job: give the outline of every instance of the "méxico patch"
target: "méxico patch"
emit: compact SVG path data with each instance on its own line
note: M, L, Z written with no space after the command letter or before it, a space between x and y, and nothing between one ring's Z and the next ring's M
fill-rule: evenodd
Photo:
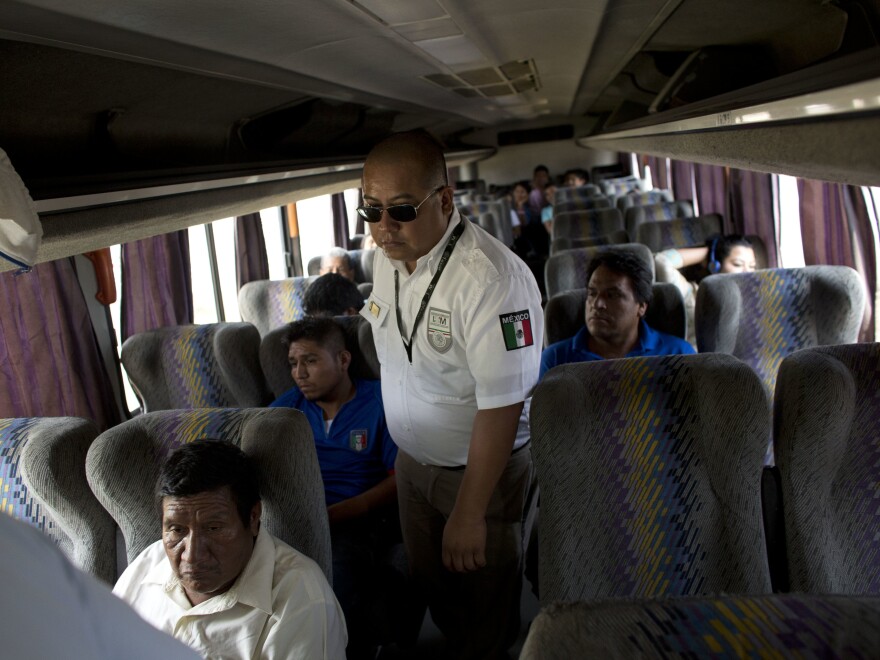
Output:
M533 338L529 310L521 311L499 315L506 349L509 351L533 345Z

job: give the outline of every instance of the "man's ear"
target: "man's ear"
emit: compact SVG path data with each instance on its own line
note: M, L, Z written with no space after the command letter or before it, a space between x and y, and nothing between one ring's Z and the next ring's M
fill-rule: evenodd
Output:
M648 304L643 302L639 304L638 313L638 315L640 319L644 318L645 315L647 310Z
M249 523L249 528L253 536L256 537L259 531L262 511L262 504L259 500L253 507L251 511Z
M347 350L343 350L338 353L338 357L339 363L342 368L347 371L347 370L351 363L352 358L351 353Z
M453 211L454 205L453 187L446 185L439 193L441 200L441 207L444 214L449 214Z

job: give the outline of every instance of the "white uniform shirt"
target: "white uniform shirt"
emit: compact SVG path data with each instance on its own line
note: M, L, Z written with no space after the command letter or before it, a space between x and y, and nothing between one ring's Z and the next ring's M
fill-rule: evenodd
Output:
M478 409L492 409L526 401L514 448L528 442L528 395L538 379L543 333L543 317L539 288L525 263L500 242L468 220L425 311L414 338L410 365L396 322L394 272L399 272L401 311L404 335L409 339L418 309L449 239L461 217L455 209L445 235L431 251L419 259L411 276L402 261L391 261L378 249L374 263L374 288L361 313L371 324L378 358L380 362L383 401L390 434L397 446L421 463L456 467L466 465L474 418Z
M194 651L144 622L131 608L111 594L109 587L74 567L47 536L0 511L0 582L4 586L0 595L0 646L3 658L86 660L114 660L121 658L136 660L195 660L199 657Z
M347 636L343 615L334 595L321 570L313 561L261 529L248 564L230 589L196 606L191 605L178 578L174 574L161 540L146 548L125 571L113 591L133 606L138 613L157 628L171 634L208 658L241 659L263 658L344 659Z

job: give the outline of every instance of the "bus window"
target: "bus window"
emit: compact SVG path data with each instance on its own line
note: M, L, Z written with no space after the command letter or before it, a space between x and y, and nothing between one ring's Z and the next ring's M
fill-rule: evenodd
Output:
M796 177L784 175L773 176L776 210L775 217L780 266L786 268L801 267L805 265L801 231L801 221L799 207L799 196Z
M330 195L324 195L299 201L296 204L300 235L303 265L304 270L312 258L326 254L334 246L333 216Z
M188 228L193 301L193 322L197 324L214 323L218 322L218 313L211 271L212 265L209 255L208 236L205 226L196 226Z

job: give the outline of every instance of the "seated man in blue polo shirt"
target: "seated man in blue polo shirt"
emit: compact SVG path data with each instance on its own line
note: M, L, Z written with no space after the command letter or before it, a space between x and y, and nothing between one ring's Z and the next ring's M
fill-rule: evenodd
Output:
M296 408L305 414L312 428L325 490L333 553L333 586L349 626L348 658L371 655L364 637L372 637L374 623L370 617L370 602L375 594L378 557L388 545L389 525L393 536L396 519L395 505L397 489L393 471L397 448L390 438L386 424L379 381L352 379L348 373L352 355L346 348L344 330L331 318L309 317L290 324L285 340L292 375L296 385L278 398L271 406Z
M695 353L694 349L684 339L654 330L645 322L644 317L652 297L651 273L646 265L634 255L623 251L607 250L596 255L587 268L587 299L585 307L585 326L574 337L552 344L543 351L540 370L541 377L552 367L567 363L629 357Z

